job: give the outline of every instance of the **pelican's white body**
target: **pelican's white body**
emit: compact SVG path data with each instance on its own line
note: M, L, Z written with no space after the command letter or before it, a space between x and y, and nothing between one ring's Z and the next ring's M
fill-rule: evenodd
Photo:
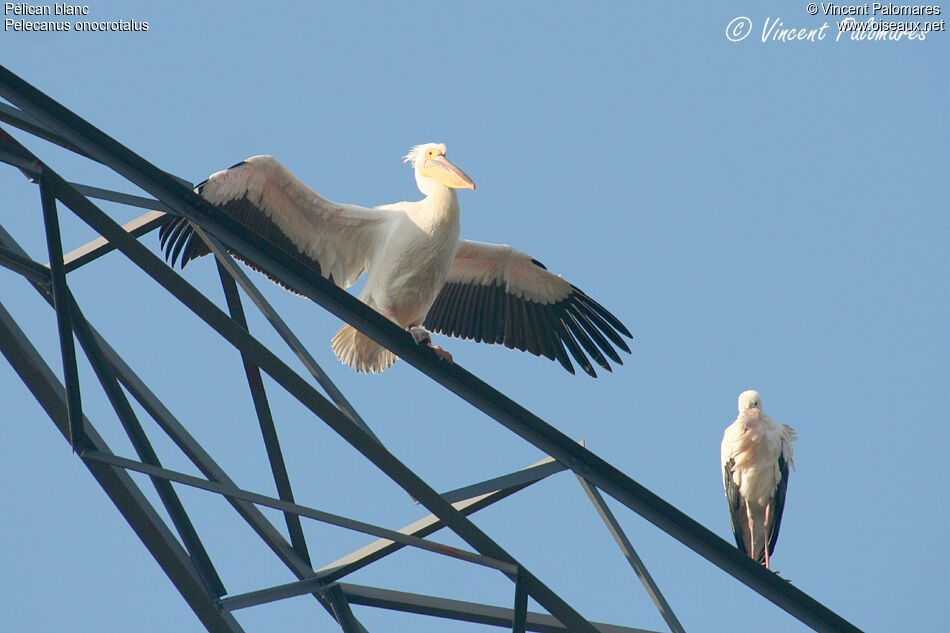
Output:
M529 256L513 248L460 239L460 210L456 189L475 189L474 182L445 157L446 147L438 142L414 146L405 158L411 164L423 200L390 204L372 208L334 202L316 193L271 156L255 156L212 176L196 190L207 200L275 246L303 256L301 263L342 287L350 287L365 271L368 278L358 298L409 332L420 343L430 339L423 325L431 316L430 329L460 337L500 343L558 360L573 374L568 349L589 375L596 376L583 350L588 351L603 368L611 369L602 353L621 363L611 344L630 352L618 335L631 336L620 321L574 286L548 271ZM347 324L334 335L331 345L339 360L361 372L379 373L395 362L396 356ZM162 243L173 259L182 253L182 263L210 252L182 218L163 227ZM452 360L449 355L429 342L441 359ZM441 294L450 285L453 292Z
M460 224L459 204L454 190L441 185L433 185L425 199L415 202L402 202L376 207L393 214L368 264L367 281L359 296L360 300L388 317L402 327L408 329L419 327L447 278L459 246ZM397 361L397 356L349 325L344 325L331 340L332 349L341 361L361 372L379 373Z
M390 232L382 247L376 251L368 269L367 281L359 299L372 305L405 328L417 326L421 323L449 274L457 251L460 232L460 217L458 200L454 190L443 187L419 202L401 202L377 208L393 211L396 216L388 228Z

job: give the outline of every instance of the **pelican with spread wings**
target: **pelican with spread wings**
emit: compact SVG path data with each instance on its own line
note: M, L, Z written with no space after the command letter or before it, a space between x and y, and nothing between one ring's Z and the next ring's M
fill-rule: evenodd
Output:
M551 273L539 261L511 247L460 239L459 189L476 189L473 181L446 158L445 144L429 143L413 147L404 159L412 165L423 200L382 205L374 208L332 202L316 193L271 156L254 156L226 170L215 173L195 191L256 234L339 286L349 287L366 271L368 277L358 298L411 333L417 343L429 345L441 358L451 362L451 355L432 344L428 331L514 348L559 361L572 374L571 356L589 375L597 377L588 356L610 372L609 360L623 364L615 348L630 352L622 337L631 337L626 327L611 313L572 284ZM332 349L343 363L361 372L379 373L393 364L398 357L348 324L332 336ZM159 233L162 245L173 266L180 257L181 265L210 252L185 218L172 215Z

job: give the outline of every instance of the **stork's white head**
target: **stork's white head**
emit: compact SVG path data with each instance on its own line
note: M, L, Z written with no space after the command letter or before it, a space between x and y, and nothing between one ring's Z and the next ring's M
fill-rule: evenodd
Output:
M414 146L404 158L405 162L410 162L414 168L416 183L423 194L428 195L440 186L455 189L475 189L475 184L466 174L446 159L446 145L439 143L428 143Z
M740 393L738 400L738 410L740 414L749 409L756 409L760 411L762 410L762 401L758 392L754 390L748 390Z

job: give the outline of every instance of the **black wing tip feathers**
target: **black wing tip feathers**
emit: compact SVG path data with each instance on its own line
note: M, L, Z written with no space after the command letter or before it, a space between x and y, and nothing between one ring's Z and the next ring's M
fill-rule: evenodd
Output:
M623 323L618 318L597 302L577 287L571 284L572 294L576 296L591 309L597 313L603 318L616 330L627 338L633 339L633 336Z
M574 286L568 296L557 302L545 304L510 295L502 284L495 282L485 285L450 282L444 285L424 320L425 327L431 331L459 338L499 344L557 361L568 373L575 374L574 360L589 377L597 378L594 363L609 372L614 371L610 361L623 366L618 350L631 354L630 348L622 337L632 338L628 330L615 316ZM532 260L533 264L543 268L539 261Z
M532 258L530 262L542 269L547 270L547 267L542 263L536 259Z

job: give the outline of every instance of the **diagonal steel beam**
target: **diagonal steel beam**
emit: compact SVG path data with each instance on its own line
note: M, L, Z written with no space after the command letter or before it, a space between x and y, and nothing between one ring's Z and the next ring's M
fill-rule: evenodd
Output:
M512 619L512 633L525 633L527 622L527 616L528 596L526 588L521 576L519 575L515 584L515 590L514 607Z
M83 461L87 468L176 587L207 630L213 633L241 633L242 629L232 615L222 612L206 590L191 560L137 486L125 472L100 463ZM4 307L0 303L0 350L68 442L70 429L67 417L67 395L64 387ZM84 444L104 454L109 454L109 448L85 418Z
M99 237L65 255L64 262L66 272L70 272L114 250L114 247L105 238ZM123 229L132 235L138 237L151 231L162 223L165 214L160 211L151 211L123 225ZM81 193L83 191L76 189Z
M374 525L241 489L205 480L175 471L101 452L87 450L83 454L84 459L98 461L119 467L219 494L230 499L238 499L318 521L375 536L399 543L501 571L506 574L513 576L518 572L516 566L504 561L473 553L450 546L401 533Z
M431 353L413 344L411 338L382 316L322 278L313 278L301 264L284 256L273 246L256 240L247 228L223 215L189 189L16 76L0 66L0 95L164 202L174 210L203 227L250 258L286 286L311 299L390 349L404 360L559 461L696 552L817 631L858 633L858 628L798 588L740 554L730 544L585 448L577 447L567 436L460 367L439 362Z
M57 321L67 396L67 416L69 423L69 442L74 451L81 449L83 445L83 431L81 399L72 323L63 260L62 246L53 185L45 173L40 174L40 197L48 250L50 261L53 303Z
M47 267L5 247L0 246L0 265L19 273L32 282L47 286L51 285L50 271Z
M511 488L523 484L534 483L553 474L567 470L564 466L550 458L546 458L536 464L524 469L446 492L441 495L445 500L452 503L473 498L481 495Z
M69 308L76 335L99 381L140 459L152 465L160 467L161 463L119 384L115 375L92 336L90 327L73 296L69 293ZM226 590L183 505L169 482L160 478L152 477L153 485L191 557L201 578L210 594L216 597L226 594Z
M324 593L329 583L322 574L317 574L307 579L226 597L219 600L219 606L226 611L233 611L261 605L314 592Z
M326 594L333 605L335 615L339 624L345 633L358 633L359 630L348 601L345 595L339 585L335 584L327 588Z
M94 338L123 385L200 471L212 481L236 487L233 481L131 369L117 352L90 326ZM238 500L230 500L232 506L280 560L299 578L313 577L312 567L302 560L280 533L252 503ZM44 268L41 264L33 262L5 229L0 224L0 245L35 265ZM32 283L38 293L52 306L52 294L50 289L42 284ZM314 592L313 597L332 615L332 608L328 600L320 593Z
M379 440L370 428L301 342L264 297L241 268L237 264L220 241L209 235L199 227L195 226L194 229L214 254L219 266L224 268L237 284L238 283L255 305L320 385L342 412L352 419L352 421L377 440Z
M278 495L282 501L294 502L292 487L280 445L278 436L259 368L255 365L242 353L241 357L259 424ZM218 270L231 318L247 331L248 326L235 281L228 275L226 270L219 263ZM292 545L303 560L310 564L310 557L302 527L298 515L285 511L285 518Z
M358 427L335 406L238 325L205 297L179 276L87 199L79 194L45 165L44 172L56 188L58 197L77 215L110 241L129 258L179 299L266 372L356 449L413 497L418 500L481 554L517 566L518 562L486 534L444 500L439 494L362 429ZM593 633L594 629L582 616L539 579L525 569L525 582L531 596L564 624L580 631ZM12 137L0 130L0 140L23 153L30 153ZM415 353L422 353L407 333L401 332ZM397 327L374 311L361 304L390 327ZM343 294L359 304L356 299Z
M685 633L684 629L643 562L632 545L597 488L578 475L578 480L626 558L639 578L645 589L669 627L672 633Z
M32 135L57 145L85 157L92 159L93 158L81 150L72 143L51 131L44 125L21 110L0 102L0 120L27 132Z
M386 609L508 628L513 628L514 611L510 609L469 602L344 583L339 583L341 589L351 604ZM571 633L572 629L564 626L555 618L549 615L530 612L526 613L526 630L544 633ZM592 622L593 629L601 633L656 633L642 629Z
M441 495L451 502L456 509L467 516L499 501L554 473L565 470L563 466L555 462L550 458L546 458L513 475L527 473L531 476L523 478L519 476L517 481L509 481L505 487L454 502L448 498L456 496L454 492ZM317 572L328 580L337 580L362 568L402 548L401 544L381 539L370 544L320 568ZM423 537L433 533L445 527L443 521L431 514L400 529L400 533ZM507 480L509 476L505 476L488 481L498 481ZM479 483L472 487L482 487Z

